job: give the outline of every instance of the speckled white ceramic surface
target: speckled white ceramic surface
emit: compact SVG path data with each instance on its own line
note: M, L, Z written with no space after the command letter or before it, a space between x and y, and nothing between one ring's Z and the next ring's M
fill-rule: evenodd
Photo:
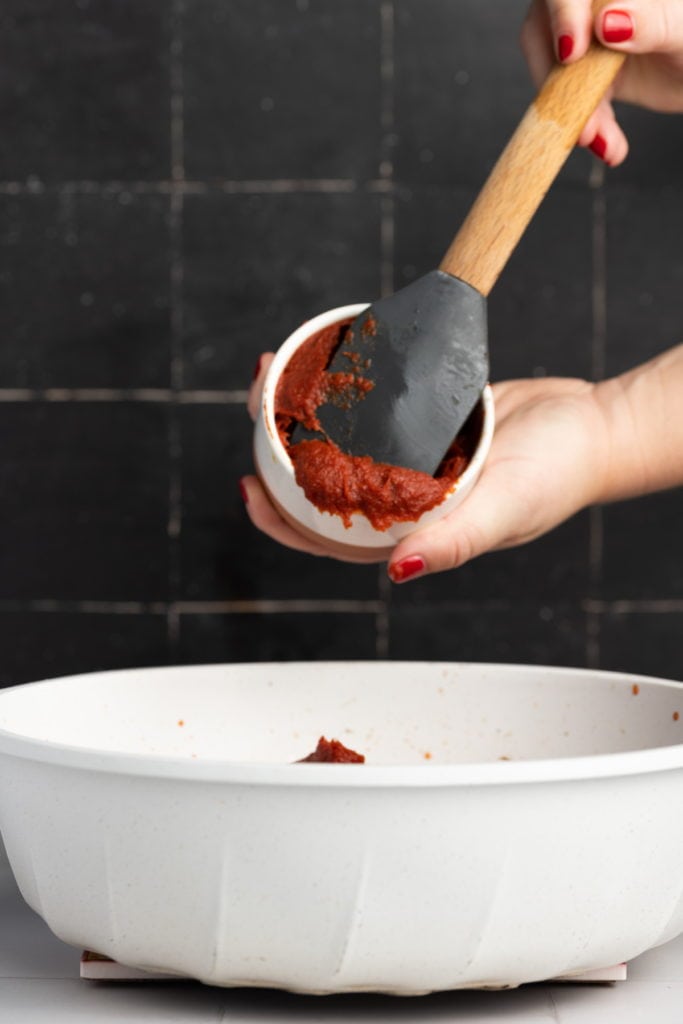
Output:
M537 667L375 662L204 666L107 673L36 684L0 692L0 824L22 895L61 939L136 966L187 975L213 984L272 986L303 992L381 991L408 994L463 987L515 985L627 960L683 931L683 825L678 811L683 793L683 691L677 683L606 673ZM366 754L366 765L290 764L310 751L322 732Z

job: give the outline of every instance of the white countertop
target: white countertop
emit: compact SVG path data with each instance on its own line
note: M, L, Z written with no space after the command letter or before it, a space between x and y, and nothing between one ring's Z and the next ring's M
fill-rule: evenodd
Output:
M193 982L90 982L79 978L80 952L55 939L41 919L25 905L0 852L0 1024L59 1024L83 1020L91 1024L103 1022L215 1024L343 1024L346 1020L359 1024L456 1024L518 1024L683 1024L683 937L630 963L628 980L606 985L539 984L501 992L452 992L412 998L373 996L304 997L272 991L209 988Z

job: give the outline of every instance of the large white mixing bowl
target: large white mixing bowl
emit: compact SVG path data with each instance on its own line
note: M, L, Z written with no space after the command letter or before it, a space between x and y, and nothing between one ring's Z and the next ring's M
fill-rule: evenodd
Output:
M13 870L25 898L61 939L132 965L191 976L211 984L274 986L305 992L379 991L407 994L462 987L515 985L626 960L683 932L683 690L677 683L590 671L499 665L376 662L231 665L114 672L54 680L0 692L0 823ZM322 733L366 754L366 765L290 764L311 751Z

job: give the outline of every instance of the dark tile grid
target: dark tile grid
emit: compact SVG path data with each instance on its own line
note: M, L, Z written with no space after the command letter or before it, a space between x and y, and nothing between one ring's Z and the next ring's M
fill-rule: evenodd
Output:
M683 136L671 117L621 106L617 112L630 140L631 153L624 165L606 176L601 224L605 257L602 270L604 285L604 370L606 377L621 373L683 340L681 309L683 267L680 240L683 229ZM601 509L599 574L594 590L596 600L591 613L599 630L602 662L608 666L683 679L681 644L683 617L683 564L680 526L683 515L683 493L680 489L610 506Z
M310 559L285 551L251 530L236 492L236 479L248 469L250 428L240 405L254 360L312 311L385 292L434 266L532 92L514 43L526 2L499 4L493 16L474 0L405 0L401 3L322 0L204 0L187 12L181 0L166 6L152 0L97 10L75 4L67 14L48 0L12 1L1 16L9 90L0 104L0 190L3 224L0 275L0 411L4 424L0 629L4 635L0 682L105 667L185 661L391 656L598 664L646 669L648 637L658 650L651 669L672 675L681 610L657 576L641 594L638 573L609 590L601 514L583 515L533 546L488 557L458 573L391 590L381 570ZM609 367L604 189L588 186L591 160L576 153L512 261L489 303L494 376L598 372ZM631 658L630 615L645 641Z
M1 684L63 672L170 661L311 657L375 657L386 617L376 566L355 568L294 555L255 533L244 514L236 480L250 469L250 426L243 408L245 390L259 352L274 347L310 312L381 291L382 237L388 170L382 124L381 62L387 16L378 3L353 0L341 9L331 0L223 4L209 0L188 11L182 0L60 9L48 0L8 3L0 20L7 89L0 104L0 328L0 421L3 440L0 569ZM353 77L339 73L359 60Z
M680 296L683 274L681 255L683 143L670 119L623 109L619 112L632 139L632 156L624 168L609 175L584 152L573 153L488 301L492 378L552 374L597 378L621 372L681 339ZM534 544L483 558L454 574L426 578L393 591L391 607L391 655L398 657L432 657L581 664L683 677L680 653L681 602L681 492L586 512ZM513 45L525 4L497 4L495 12L475 0L459 3L457 15L441 0L409 0L397 6L397 142L396 285L403 284L436 265L530 94L526 72Z

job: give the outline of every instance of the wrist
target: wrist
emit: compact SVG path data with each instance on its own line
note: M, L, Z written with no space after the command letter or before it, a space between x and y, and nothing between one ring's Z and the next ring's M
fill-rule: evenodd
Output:
M683 418L680 413L680 397L683 387L683 346L678 346L634 370L595 385L595 400L604 424L605 448L596 501L608 502L650 493L683 483Z

